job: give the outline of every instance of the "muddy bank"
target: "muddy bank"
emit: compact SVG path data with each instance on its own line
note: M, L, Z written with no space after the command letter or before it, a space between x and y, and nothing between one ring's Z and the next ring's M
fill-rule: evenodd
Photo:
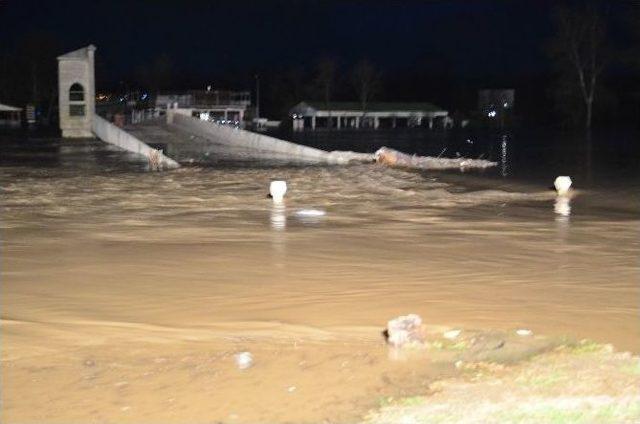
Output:
M592 344L567 344L567 340L531 335L520 336L514 331L485 331L465 329L455 338L446 338L448 328L428 328L427 343L397 350L388 346L378 328L347 328L324 331L275 323L255 325L244 323L242 332L234 331L239 325L190 328L172 328L131 325L62 322L55 324L3 320L3 347L10 355L3 355L2 422L38 422L57 423L80 422L131 423L143 422L298 423L354 423L366 416L370 423L404 422L405 416L430 417L430 402L448 402L452 412L467 398L459 396L462 389L472 404L515 394L534 405L540 397L538 388L555 390L546 393L547 397L605 396L636 396L638 391L623 389L640 378L637 358L605 351ZM586 375L593 376L584 382L592 391L566 391L555 383L570 384ZM234 356L240 352L251 352L254 361L249 368L238 367ZM38 335L47 334L39 350L30 349Z

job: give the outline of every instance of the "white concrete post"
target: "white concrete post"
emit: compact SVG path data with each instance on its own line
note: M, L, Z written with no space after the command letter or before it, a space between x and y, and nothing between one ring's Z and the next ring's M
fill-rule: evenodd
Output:
M361 118L357 117L355 119L355 126L356 128L360 128L360 119Z
M433 117L429 117L429 129L432 130L433 128L433 124L434 120Z
M374 129L378 129L379 127L379 117L374 117Z
M312 130L315 130L316 128L316 118L317 117L313 116L311 118L311 126Z
M339 116L335 117L337 118L337 129L341 129L341 117Z

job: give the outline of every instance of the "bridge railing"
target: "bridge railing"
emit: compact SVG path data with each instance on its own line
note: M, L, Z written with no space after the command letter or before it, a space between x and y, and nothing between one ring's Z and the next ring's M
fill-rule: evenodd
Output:
M149 162L151 169L166 168L176 168L180 166L176 161L164 155L161 150L156 150L119 127L109 122L100 116L96 115L93 120L93 131L96 136L105 142L119 147L125 150L145 157Z

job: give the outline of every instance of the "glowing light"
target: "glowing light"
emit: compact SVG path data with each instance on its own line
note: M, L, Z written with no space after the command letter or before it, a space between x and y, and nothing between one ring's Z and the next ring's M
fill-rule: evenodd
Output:
M495 111L491 111L488 113L488 117L492 118L496 116L497 114L498 113L494 110Z
M209 120L209 113L207 112L202 112L199 117L200 119L205 121L208 120Z

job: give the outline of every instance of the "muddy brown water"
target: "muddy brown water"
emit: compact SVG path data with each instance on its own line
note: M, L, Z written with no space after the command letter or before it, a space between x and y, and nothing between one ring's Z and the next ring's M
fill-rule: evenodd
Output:
M2 422L353 422L382 398L428 391L428 381L452 371L427 358L392 361L380 333L388 319L406 313L419 313L432 330L456 327L508 329L529 328L535 333L593 339L637 352L640 342L637 314L639 291L638 253L640 234L637 192L614 193L596 188L579 189L568 216L554 212L555 195L543 185L508 182L493 183L478 176L419 173L367 165L343 167L246 166L187 167L166 173L144 173L140 164L121 165L122 154L89 144L64 145L51 163L40 166L12 164L0 168L2 196ZM289 189L285 204L277 207L265 196L271 179L286 179ZM253 352L254 367L238 371L232 355L241 351ZM327 212L321 217L301 216L298 211L311 208Z

